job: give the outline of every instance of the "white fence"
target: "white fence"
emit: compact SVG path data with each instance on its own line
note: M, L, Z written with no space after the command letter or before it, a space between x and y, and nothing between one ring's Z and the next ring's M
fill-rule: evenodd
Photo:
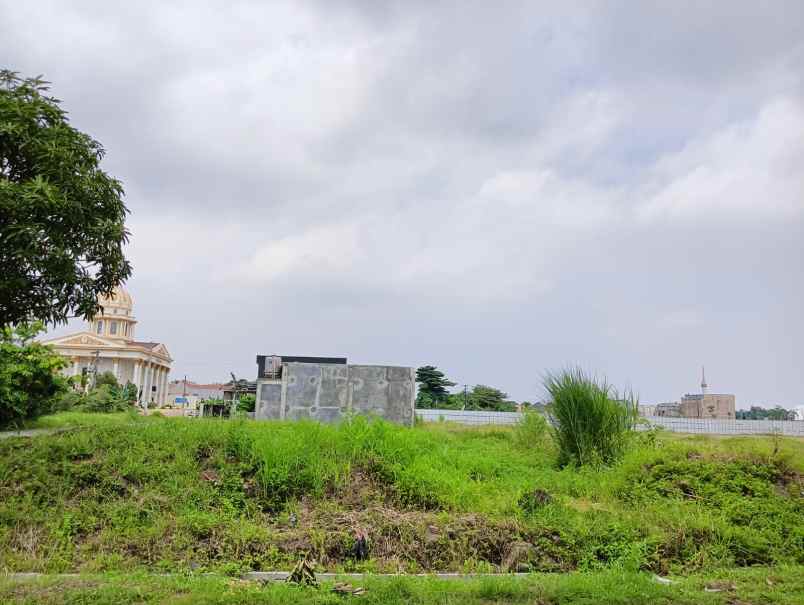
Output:
M804 437L804 421L741 420L678 418L652 416L644 418L647 422L673 432L699 434L741 435L760 434L775 434ZM415 414L425 422L447 421L468 425L515 425L520 419L522 414L515 412L503 412L456 410L417 409ZM643 424L639 428L646 428Z
M522 414L517 412L503 412L456 410L428 409L416 409L416 415L426 422L445 421L455 422L460 424L473 425L513 425L518 423L521 418Z

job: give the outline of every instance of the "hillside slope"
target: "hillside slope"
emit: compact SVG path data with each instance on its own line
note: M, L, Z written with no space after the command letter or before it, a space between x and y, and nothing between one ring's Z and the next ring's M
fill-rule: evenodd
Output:
M662 573L757 565L804 564L804 501L802 497L804 442L754 437L722 439L642 435L622 464L606 469L555 469L551 441L543 434L508 428L463 428L438 424L405 428L360 419L336 427L307 423L251 423L213 420L72 415L68 421L88 424L58 434L0 441L0 571L89 572L140 569L150 571L209 570L227 572L289 568L305 552L316 559L321 569L387 571L511 570L558 571L617 568Z

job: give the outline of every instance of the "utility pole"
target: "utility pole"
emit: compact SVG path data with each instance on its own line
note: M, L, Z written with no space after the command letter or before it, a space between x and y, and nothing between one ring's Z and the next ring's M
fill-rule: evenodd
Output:
M464 383L463 394L463 405L462 410L466 410L467 404L467 395L468 385Z

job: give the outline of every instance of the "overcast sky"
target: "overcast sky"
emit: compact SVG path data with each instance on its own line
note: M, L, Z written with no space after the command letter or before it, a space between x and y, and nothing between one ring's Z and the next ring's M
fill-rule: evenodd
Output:
M254 379L256 353L346 355L352 362L440 366L455 382L498 386L516 399L541 399L543 372L575 363L637 390L644 402L668 401L697 390L703 363L712 392L736 393L738 405L804 402L804 1L668 2L358 2L52 2L0 0L0 64L29 75L44 74L77 126L102 142L108 152L103 167L125 184L132 237L128 251L135 273L127 286L135 301L139 338L164 342L174 358L174 376L203 381L226 379L230 370Z

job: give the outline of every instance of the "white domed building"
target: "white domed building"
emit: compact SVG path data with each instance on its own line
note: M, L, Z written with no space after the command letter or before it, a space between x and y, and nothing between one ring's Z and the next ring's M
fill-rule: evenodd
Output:
M164 404L167 396L170 368L172 360L165 345L157 342L134 340L137 321L133 314L133 302L129 292L117 286L110 297L104 297L99 300L102 309L88 325L86 330L47 340L43 343L53 346L57 352L68 359L71 364L63 371L67 375L80 376L86 368L95 366L97 373L112 372L120 384L133 383L138 387L140 405L159 406Z

